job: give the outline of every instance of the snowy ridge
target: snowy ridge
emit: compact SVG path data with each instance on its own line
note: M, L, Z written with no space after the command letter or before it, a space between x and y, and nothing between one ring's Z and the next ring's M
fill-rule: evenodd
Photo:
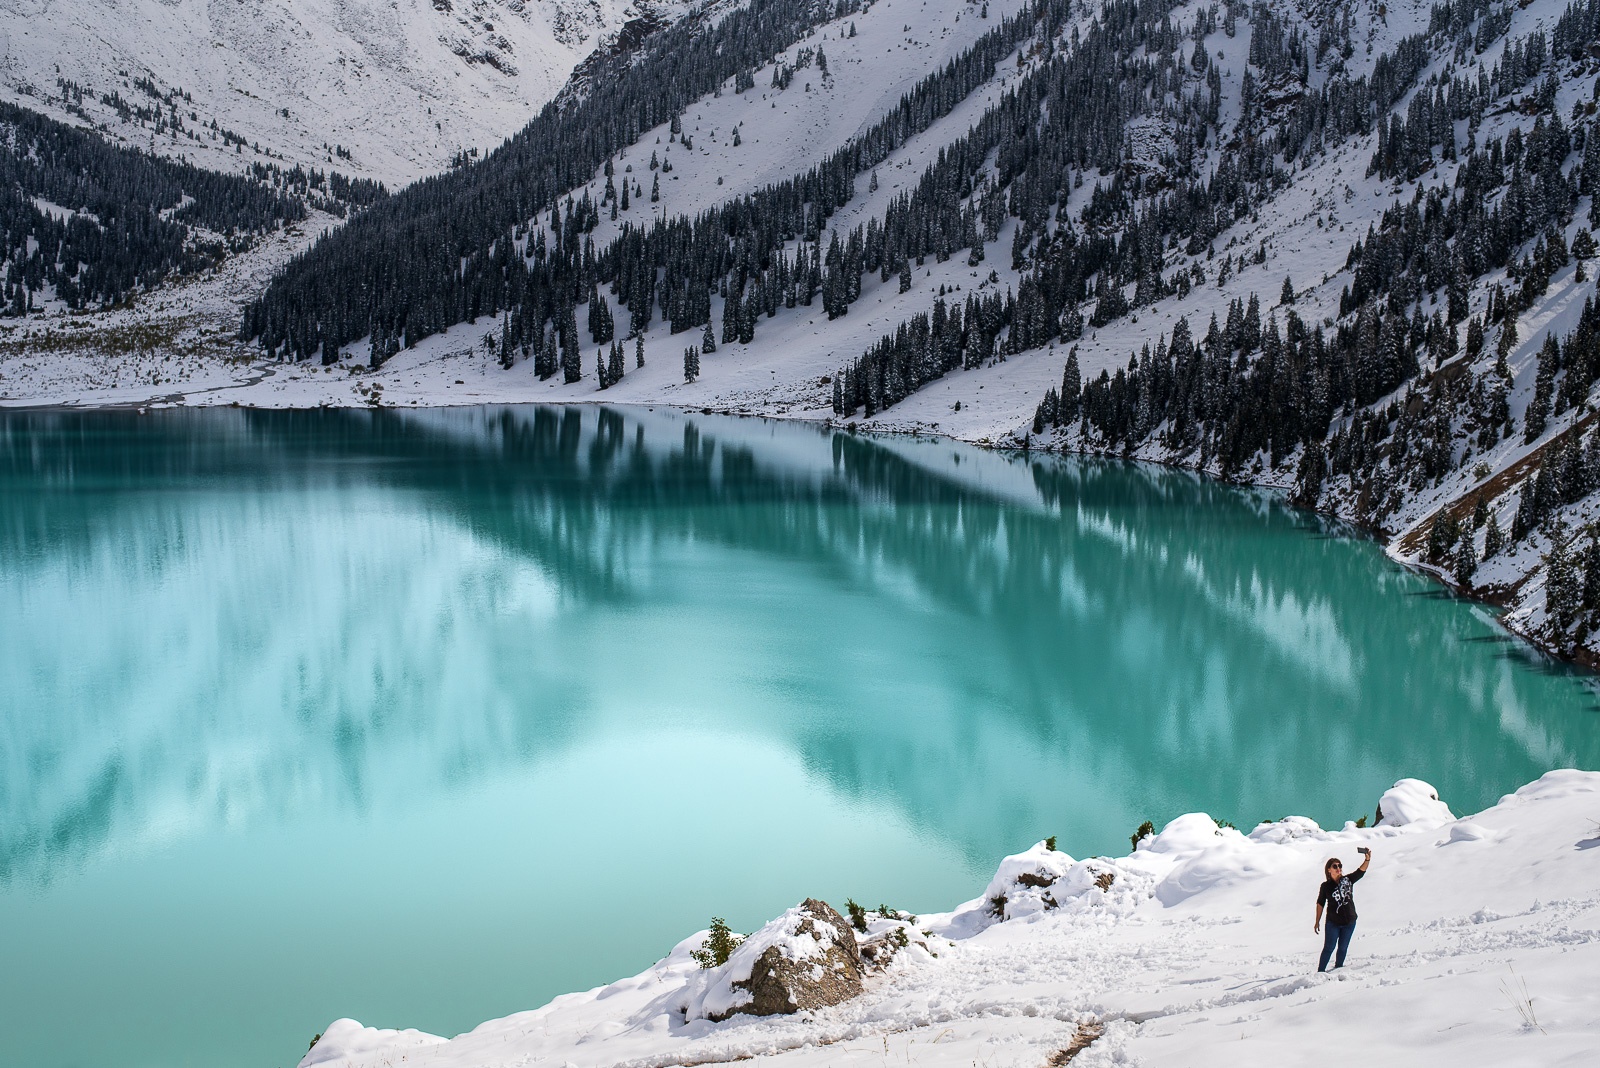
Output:
M622 0L276 0L248 5L207 0L5 0L0 5L0 91L14 101L70 121L86 116L119 141L217 169L234 170L265 158L382 180L394 187L445 168L459 150L488 150L516 131L561 88L575 65L633 18L673 16L688 5ZM100 98L117 94L129 103L171 114L157 99L174 94L181 129L124 119ZM58 78L84 91L64 101ZM244 147L222 140L222 129L243 137Z
M564 1063L580 1068L666 1068L758 1057L796 1068L900 1057L935 1065L997 1064L1038 1067L1085 1029L1097 1036L1079 1056L1080 1065L1302 1063L1306 1048L1353 1041L1359 1056L1381 1063L1578 1065L1600 1043L1600 997L1585 980L1600 961L1600 837L1593 815L1600 804L1600 773L1555 770L1476 816L1456 820L1425 782L1403 779L1380 799L1384 819L1376 827L1325 830L1298 816L1259 826L1246 835L1200 814L1180 816L1125 857L1076 861L1041 844L1004 861L985 895L942 915L916 917L930 952L898 956L855 1000L802 1016L685 1021L685 994L706 981L691 956L706 932L682 941L665 959L638 976L485 1024L455 1039L367 1028L349 1019L334 1022L301 1064L356 1068L391 1063L428 1066ZM1373 867L1356 891L1361 918L1348 967L1326 976L1314 973L1320 943L1308 925L1325 856L1342 856L1353 869L1356 844L1373 849ZM998 915L994 898L1043 884L1053 892L1056 905Z

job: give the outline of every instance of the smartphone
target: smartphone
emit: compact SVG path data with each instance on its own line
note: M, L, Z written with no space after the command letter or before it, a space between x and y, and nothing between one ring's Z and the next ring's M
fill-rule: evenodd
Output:
M1370 849L1366 847L1357 847L1357 852L1363 854L1370 854Z

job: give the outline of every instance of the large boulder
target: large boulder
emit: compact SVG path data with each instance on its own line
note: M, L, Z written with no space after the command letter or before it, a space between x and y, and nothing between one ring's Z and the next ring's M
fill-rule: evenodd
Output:
M790 1014L836 1005L862 992L862 962L856 938L848 922L827 903L808 898L745 939L722 966L706 971L690 988L690 998L684 1009L686 1019L725 1020L736 1014L763 1016Z

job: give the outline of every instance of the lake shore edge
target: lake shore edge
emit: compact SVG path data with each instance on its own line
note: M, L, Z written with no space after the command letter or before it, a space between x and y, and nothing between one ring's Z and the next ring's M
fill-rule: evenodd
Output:
M1429 564L1419 550L1418 533L1442 508L1427 509L1422 517L1392 528L1363 521L1350 502L1341 497L1321 498L1314 507L1293 499L1295 488L1294 456L1251 477L1228 477L1212 464L1204 466L1148 448L1125 452L1032 441L1021 428L998 434L967 433L915 421L891 421L866 425L819 410L764 410L760 405L682 402L670 399L613 399L605 397L492 399L430 396L426 405L388 404L379 397L360 402L334 396L317 404L255 404L246 399L221 400L208 395L258 386L281 370L303 368L304 364L249 364L250 378L233 386L210 387L198 393L100 401L83 404L10 402L0 397L0 412L143 411L175 408L224 407L306 410L333 407L353 410L398 411L514 405L576 405L634 408L666 407L689 413L784 420L813 424L847 432L887 436L931 436L995 451L1084 457L1142 463L1182 470L1226 485L1243 486L1281 493L1290 505L1341 524L1355 535L1372 539L1397 563L1438 583L1458 597L1494 609L1500 626L1545 657L1592 672L1600 672L1600 654L1581 644L1557 644L1545 623L1542 601L1518 603L1543 564L1539 553L1524 554L1488 584L1464 586L1445 568ZM1461 508L1460 500L1442 506ZM192 405L189 397L204 398Z
M563 1064L579 1068L678 1068L751 1059L792 1068L900 1057L933 1066L1065 1064L1091 1065L1236 1064L1241 1039L1252 1057L1288 1057L1306 1041L1331 1042L1361 1018L1363 1053L1400 1062L1425 1048L1470 1068L1537 1058L1544 1064L1578 1064L1600 1036L1600 996L1580 981L1600 963L1600 821L1600 772L1554 770L1474 815L1457 818L1426 782L1404 778L1379 798L1377 824L1328 830L1295 815L1242 832L1205 813L1190 813L1143 834L1127 856L1074 859L1048 840L1002 860L984 893L944 914L910 917L862 912L857 937L881 940L893 929L911 933L904 949L866 976L864 992L835 1005L790 1015L705 1018L697 1007L719 989L736 1001L750 966L736 955L708 971L695 958L709 932L697 932L641 974L484 1024L453 1038L335 1020L301 1060L300 1068L369 1068L392 1063L447 1068L486 1064ZM1346 969L1316 973L1319 938L1305 929L1324 856L1346 854L1346 870L1357 868L1356 847L1372 850L1372 867L1357 893L1365 918ZM792 910L750 936L755 947L783 947Z

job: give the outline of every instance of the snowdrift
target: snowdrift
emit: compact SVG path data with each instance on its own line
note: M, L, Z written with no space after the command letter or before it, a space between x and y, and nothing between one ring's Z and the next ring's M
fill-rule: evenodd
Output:
M893 929L915 931L912 949L863 974L864 993L834 1006L757 1018L739 1012L755 960L771 950L795 961L821 960L839 932L807 933L799 906L756 931L721 968L702 970L692 958L706 932L682 941L667 958L637 976L481 1026L453 1039L336 1021L300 1063L303 1068L533 1064L653 1068L769 1056L795 1066L901 1056L919 1063L1038 1065L1072 1047L1077 1065L1296 1063L1334 1043L1384 1064L1581 1064L1600 1046L1600 997L1592 982L1600 960L1600 772L1552 771L1473 817L1457 820L1428 783L1404 778L1382 796L1379 825L1328 830L1301 816L1262 824L1245 834L1200 812L1178 817L1123 857L1076 859L1044 842L1002 860L984 894L945 914L908 918L872 916L866 941ZM1358 844L1373 850L1373 867L1358 888L1359 926L1347 968L1317 975L1312 913L1324 859L1340 855L1353 867Z

